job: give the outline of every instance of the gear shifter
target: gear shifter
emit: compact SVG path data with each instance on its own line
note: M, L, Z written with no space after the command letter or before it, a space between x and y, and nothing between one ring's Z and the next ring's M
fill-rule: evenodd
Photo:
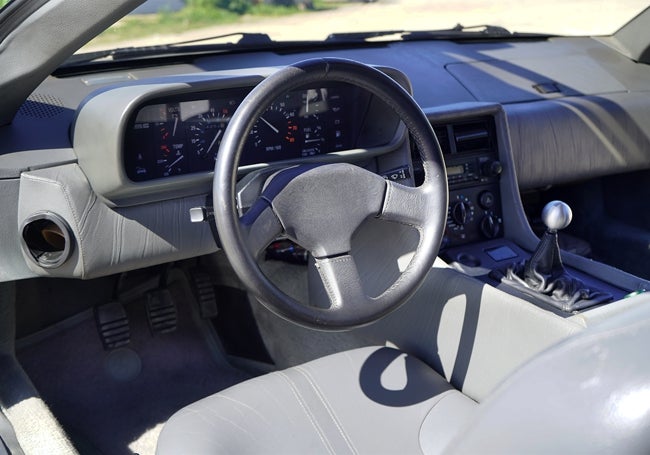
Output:
M570 275L566 270L562 262L558 242L558 231L567 227L572 219L572 212L569 206L561 201L552 201L545 206L542 212L542 219L547 228L531 258L521 263L516 263L510 266L502 278L502 282L540 299L549 304L566 312L572 312L605 302L613 298L610 294L588 288L581 280Z
M572 220L572 212L569 206L565 203L561 201L552 201L545 206L542 212L542 219L547 228L535 252L529 260L525 262L524 277L527 282L537 282L540 274L545 275L552 275L554 270L564 270L561 260L557 231L566 228Z

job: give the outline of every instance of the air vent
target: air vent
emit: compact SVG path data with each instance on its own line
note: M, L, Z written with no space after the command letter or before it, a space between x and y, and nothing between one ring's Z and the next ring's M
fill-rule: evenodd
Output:
M491 149L491 138L490 129L487 121L482 121L463 124L458 124L454 125L454 137L457 153L482 151Z
M64 111L64 106L60 99L50 95L44 94L33 94L27 99L19 109L18 114L24 116L34 118L50 118L58 115Z

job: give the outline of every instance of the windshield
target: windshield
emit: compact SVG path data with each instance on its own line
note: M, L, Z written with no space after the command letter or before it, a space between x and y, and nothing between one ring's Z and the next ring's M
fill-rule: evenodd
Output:
M234 33L265 33L274 41L322 40L332 33L402 30L410 31L448 29L460 24L466 27L487 24L503 27L512 32L526 32L559 35L610 35L647 7L647 0L621 0L613 6L610 0L502 0L498 2L482 0L443 1L439 0L174 0L149 0L87 45L80 52L130 46L148 46L178 42ZM236 42L240 37L234 36L225 41Z

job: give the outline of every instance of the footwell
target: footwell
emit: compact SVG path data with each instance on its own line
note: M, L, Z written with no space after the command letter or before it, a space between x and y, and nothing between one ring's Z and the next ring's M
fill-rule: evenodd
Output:
M148 321L146 297L136 299L124 306L130 332L130 341L116 349L105 349L98 331L93 311L88 311L19 343L18 358L45 401L67 431L81 453L153 455L158 434L163 424L175 411L188 404L246 379L249 375L228 365L215 351L199 327L200 323L193 307L192 297L182 279L176 279L167 285L177 307L177 325L173 331L163 332L152 330Z

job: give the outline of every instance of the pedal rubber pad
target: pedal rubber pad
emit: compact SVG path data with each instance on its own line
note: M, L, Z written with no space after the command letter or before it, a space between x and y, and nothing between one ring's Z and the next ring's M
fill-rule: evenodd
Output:
M95 317L98 331L105 350L111 350L125 345L130 342L130 330L127 316L123 306L120 302L115 301L95 307Z
M149 326L153 334L169 333L175 331L177 327L177 307L168 289L163 289L154 291L148 293L146 307Z
M216 317L218 314L217 302L215 290L210 276L208 273L198 270L193 270L191 275L194 286L195 293L199 307L201 317L205 319L210 319Z

